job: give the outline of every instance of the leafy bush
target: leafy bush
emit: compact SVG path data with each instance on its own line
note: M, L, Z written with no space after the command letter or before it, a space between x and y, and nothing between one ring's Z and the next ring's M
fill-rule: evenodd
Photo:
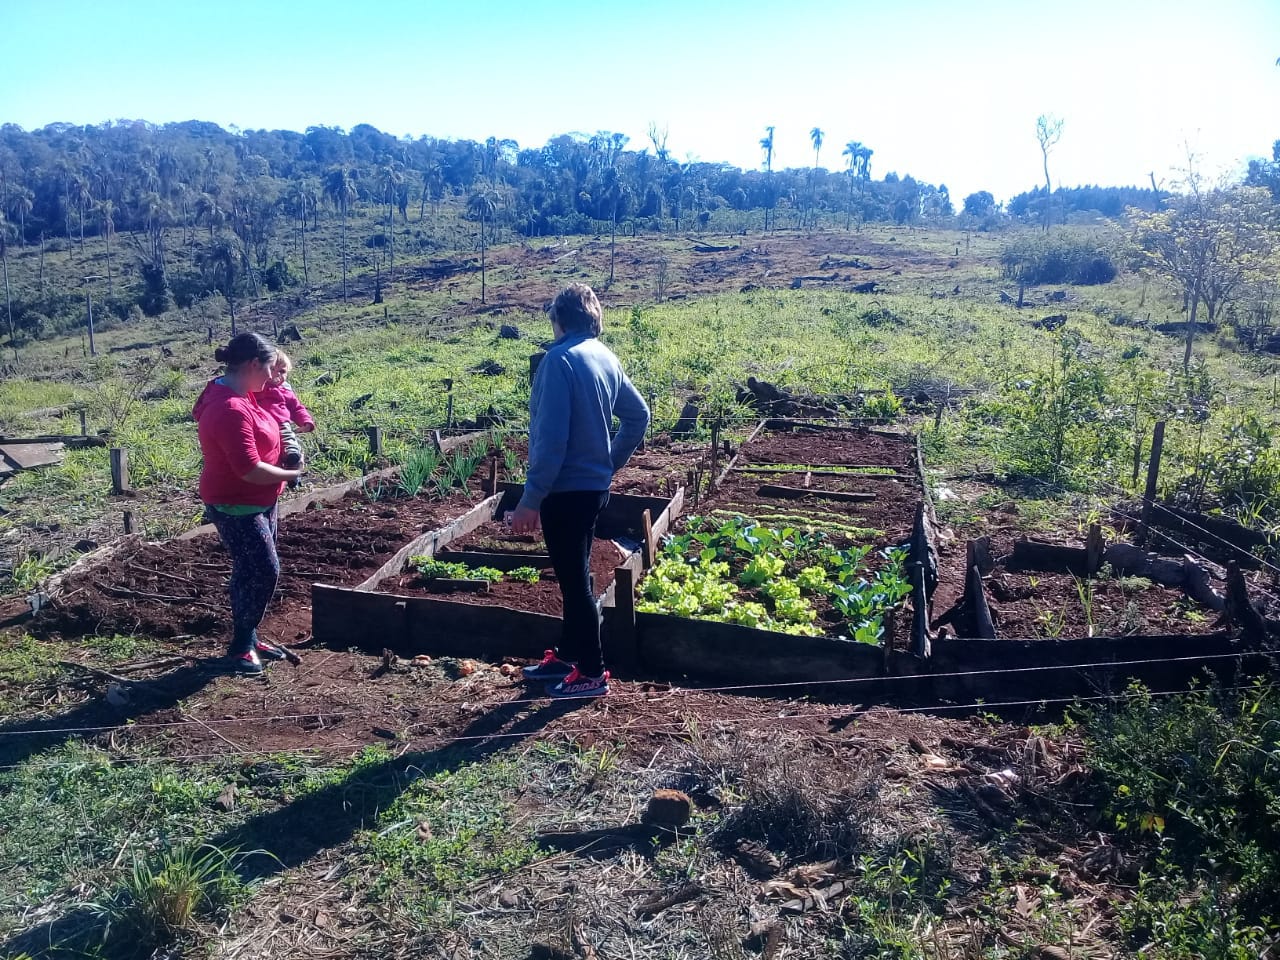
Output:
M1251 922L1264 922L1280 897L1280 691L1261 681L1241 691L1199 689L1182 696L1158 698L1136 684L1118 707L1085 710L1085 731L1091 764L1097 776L1102 808L1119 830L1136 838L1160 838L1163 846L1155 875L1166 876L1173 869L1192 885L1214 890Z
M1001 262L1005 278L1030 285L1043 284L1061 284L1094 285L1108 283L1116 277L1118 271L1113 260L1112 251L1095 239L1066 232L1045 235L1026 234L1011 241L1002 251Z

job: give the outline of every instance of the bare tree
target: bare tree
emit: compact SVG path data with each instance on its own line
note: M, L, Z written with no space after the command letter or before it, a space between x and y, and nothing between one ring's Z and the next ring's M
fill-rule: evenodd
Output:
M1059 141L1061 137L1064 121L1051 114L1042 114L1036 120L1036 134L1042 154L1043 166L1046 188L1043 225L1046 232L1050 224L1051 214L1051 200L1052 190L1048 165L1048 157L1050 152Z

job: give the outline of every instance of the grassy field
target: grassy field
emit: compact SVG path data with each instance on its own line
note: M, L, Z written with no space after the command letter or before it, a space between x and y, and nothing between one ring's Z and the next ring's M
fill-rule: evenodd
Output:
M265 715L256 728L219 721L244 692L236 679L191 678L186 665L152 679L155 701L111 702L111 675L184 650L182 641L123 635L41 640L16 628L0 636L0 957L229 957L774 958L1245 958L1275 950L1275 694L1265 687L1165 701L1135 693L1111 712L1025 717L1034 725L625 685L609 702L564 712L531 700L496 670L447 660L390 667L355 651L313 652L293 683L343 683L385 727L370 743L335 736L354 716L322 717L312 749L261 747L251 737L315 721ZM1134 454L1157 418L1168 420L1164 488L1205 476L1222 506L1262 524L1274 522L1265 454L1248 477L1228 468L1275 426L1275 361L1238 352L1226 334L1199 342L1191 375L1181 373L1181 344L1142 325L1178 317L1175 299L1127 275L1106 286L1029 289L1024 309L1000 301L999 237L883 228L815 233L619 238L615 282L607 288L609 237L500 243L489 250L486 302L466 225L449 212L425 226L422 249L397 257L398 280L375 305L366 263L343 304L331 223L311 239L312 288L238 305L241 324L266 332L296 324L294 385L321 425L311 448L312 485L370 470L364 426L384 427L388 461L401 461L445 420L447 378L459 421L498 411L518 430L528 396L528 356L550 332L541 307L571 278L602 287L607 339L655 407L657 429L672 424L685 397L738 426L752 420L734 392L751 375L803 392L901 399L900 421L922 431L931 481L960 495L938 502L942 519L960 529L1012 501L1024 529L1072 530L1133 489ZM169 538L196 523L199 458L189 408L213 368L204 331L229 334L225 303L219 298L159 317L104 326L91 359L76 335L27 345L0 387L0 433L79 432L78 409L130 455L137 498L111 498L105 449L70 450L61 466L21 474L0 486L0 594L27 591L70 559L77 542L112 540L127 507L150 538ZM640 822L651 794L670 787L694 799L691 819L671 830ZM46 255L51 284L106 265L62 251ZM281 713L290 688L274 680L262 690L263 711ZM30 249L12 263L19 287L37 282ZM874 279L873 294L846 289Z

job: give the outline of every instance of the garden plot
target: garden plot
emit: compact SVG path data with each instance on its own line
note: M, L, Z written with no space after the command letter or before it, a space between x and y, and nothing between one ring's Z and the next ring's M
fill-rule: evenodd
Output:
M39 614L35 625L43 632L71 637L92 633L139 633L162 638L209 635L227 629L226 581L230 574L230 559L216 534L151 544L132 539L98 563L68 572L54 601ZM277 592L263 624L264 635L288 644L311 631L310 583L358 584L416 536L472 509L477 494L458 490L442 500L424 496L372 499L364 492L351 492L335 503L319 503L280 520L278 546L282 570Z
M911 588L907 569L913 557L903 545L910 538L924 502L914 438L863 429L769 423L746 442L713 491L663 547L658 562L641 587L634 620L635 659L652 670L714 680L800 682L834 676L865 676L884 671L891 649L904 647L910 620L900 614ZM625 622L615 631L625 637Z
M511 483L445 527L416 538L363 582L353 587L315 584L311 591L316 642L342 644L355 642L404 655L482 656L486 653L511 656L535 656L560 641L560 590L540 539L512 537L501 518L518 504L524 485ZM593 588L601 607L613 602L614 581L620 570L634 577L656 538L666 531L684 501L682 488L672 499L613 493L599 520L592 556Z

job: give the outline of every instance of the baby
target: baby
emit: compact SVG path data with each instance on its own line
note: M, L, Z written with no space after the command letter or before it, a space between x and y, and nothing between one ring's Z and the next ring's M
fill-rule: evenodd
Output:
M315 428L315 421L287 382L287 377L292 367L292 360L282 351L277 349L270 378L264 388L254 395L260 406L280 424L282 448L280 467L287 469L300 469L304 464L305 459L299 433L312 432Z

